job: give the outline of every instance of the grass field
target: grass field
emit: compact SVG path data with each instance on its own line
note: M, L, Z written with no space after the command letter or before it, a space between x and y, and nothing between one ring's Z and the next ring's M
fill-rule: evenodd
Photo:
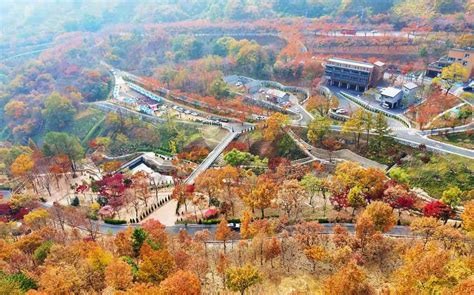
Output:
M431 136L429 137L435 140L444 142L455 145L461 147L470 149L474 149L474 133L452 133L454 134L441 135Z
M414 157L402 165L403 170L407 172L409 180L411 186L421 188L427 192L431 197L440 198L443 191L453 186L457 186L464 191L468 191L473 189L474 181L474 161L470 161L463 157L451 155L432 155L428 163L425 163Z

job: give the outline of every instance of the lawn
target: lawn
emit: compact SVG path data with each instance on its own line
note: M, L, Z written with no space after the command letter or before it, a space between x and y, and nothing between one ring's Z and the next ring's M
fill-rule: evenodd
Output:
M409 160L404 162L401 167L407 172L410 185L413 187L419 187L426 191L431 197L438 198L442 196L443 191L453 186L458 186L461 190L466 191L474 190L474 161L470 161L463 157L451 155L432 155L426 164L417 157L413 157Z
M472 149L474 149L474 133L470 132L466 132L464 133L454 133L445 135L441 135L431 136L429 137L431 138L438 141L444 142L458 146L465 148Z
M88 135L91 130L97 128L96 124L99 124L104 119L105 115L104 113L96 109L88 108L84 110L77 113L70 129L70 132L78 137L81 141L85 139Z
M271 159L277 157L284 157L290 160L295 160L300 159L306 157L306 155L287 134L280 134L276 139L271 142L264 140L262 134L260 130L257 129L249 133L246 133L240 136L238 140L245 143L249 146L249 152L262 158L266 158Z

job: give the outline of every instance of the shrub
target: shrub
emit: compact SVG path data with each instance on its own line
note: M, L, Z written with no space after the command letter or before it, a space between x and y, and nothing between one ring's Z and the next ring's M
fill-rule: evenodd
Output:
M78 207L80 204L79 198L76 196L72 199L71 204L71 206Z
M207 225L218 224L220 223L220 220L218 219L209 219L207 220L203 220L202 223L203 224Z
M33 258L41 264L42 263L43 263L50 251L50 249L53 244L53 242L51 241L46 241L43 243L34 251Z
M18 289L24 292L26 292L31 289L37 289L38 287L36 283L33 279L22 273L20 273L12 274L8 275L0 271L0 286L5 287L7 288L5 289L9 291L13 290L11 288L18 290Z
M209 210L205 211L204 216L205 219L212 219L216 217L217 217L218 213L219 213L218 210L214 209L207 209Z
M113 219L105 218L104 221L105 223L115 225L120 225L125 224L128 222L124 220Z

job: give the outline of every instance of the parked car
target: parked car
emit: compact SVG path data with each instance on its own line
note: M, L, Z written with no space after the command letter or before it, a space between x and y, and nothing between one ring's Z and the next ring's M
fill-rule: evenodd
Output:
M191 114L191 111L187 110L185 110L184 113L187 114Z
M463 88L463 91L469 92L473 92L473 87L471 86L467 86Z
M228 223L228 225L227 225L231 230L235 231L240 232L240 223Z
M196 112L191 112L191 115L194 116L198 116L198 113Z
M340 114L344 115L348 113L347 110L343 109L338 109L335 111L336 114Z
M218 121L226 123L230 121L226 118L218 118Z

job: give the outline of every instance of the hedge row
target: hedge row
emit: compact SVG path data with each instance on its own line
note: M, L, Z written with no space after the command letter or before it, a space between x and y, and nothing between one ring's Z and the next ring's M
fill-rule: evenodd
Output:
M122 225L128 223L124 220L113 219L105 218L104 221L105 223L115 225Z

